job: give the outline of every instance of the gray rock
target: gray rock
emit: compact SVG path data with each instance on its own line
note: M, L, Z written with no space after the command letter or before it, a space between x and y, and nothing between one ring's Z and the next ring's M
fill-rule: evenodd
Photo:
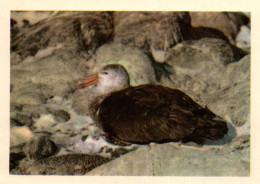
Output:
M11 94L11 98L12 102L20 104L33 104L31 105L41 104L45 103L48 97L46 96L48 95L44 95L42 89L46 88L46 85L40 85L34 84L30 82L24 82L18 85L14 84L13 91ZM13 74L15 75L14 72Z
M188 12L115 12L115 36L114 41L129 45L135 46L141 48L147 53L152 54L155 60L159 62L163 62L163 57L159 56L162 54L158 54L158 51L162 53L183 40L183 31L190 28L190 18Z
M63 110L57 110L53 112L54 118L56 121L61 122L66 122L70 120L70 116L69 113Z
M251 31L249 27L244 25L242 26L241 26L240 30L236 38L236 43L237 47L238 47L248 52L248 53L250 52L251 44Z
M155 75L153 67L151 62L149 58L144 54L142 50L141 50L136 47L130 46L126 46L122 44L118 43L114 43L110 44L106 44L99 48L97 51L95 59L96 63L94 72L98 71L99 69L105 65L110 64L120 64L124 66L127 70L129 74L130 80L131 85L137 85L149 83L155 83Z
M240 59L245 55L242 50L239 49L233 46L227 42L221 39L209 38L204 38L199 40L193 41L185 41L179 44L169 51L168 55L169 55L167 60L165 61L169 64L173 66L177 66L189 68L196 68L201 67L204 63L205 62L210 62L210 64L215 64L212 62L214 62L226 65L226 64L234 62Z
M31 126L33 122L32 117L26 115L20 114L18 113L16 116L16 121L21 124L24 125Z
M19 54L18 54L14 52L12 52L11 55L11 65L15 65L21 63L22 61L22 60Z
M34 121L40 118L40 114L44 114L48 112L47 111L45 107L36 105L29 105L23 104L25 105L19 104L13 104L11 101L11 110L10 114L11 122L11 127L16 126L21 126L25 125L31 127L36 122Z
M208 98L207 103L211 109L218 113L221 117L228 117L235 125L240 126L250 122L250 55L247 55L238 62L232 63L227 66L226 70L222 73L222 77L220 79L220 89L216 93L214 97Z
M37 160L49 157L55 154L57 150L57 146L56 145L49 137L45 136L38 136L40 137L36 137L33 139L28 143L27 144L24 149L24 152L28 154L31 159L33 159Z
M29 142L35 135L34 134L27 126L23 126L17 127L15 126L10 129L10 144L11 146L15 146L25 143Z
M10 126L11 128L16 127L23 126L23 124L22 124L16 120L11 118L10 121Z
M153 144L149 146L144 146L134 151L124 155L110 162L96 168L88 173L86 175L123 175L138 176L142 175L177 176L249 176L250 172L249 155L249 140L247 136L242 138L239 138L231 144L223 146L213 147L208 147L196 148L179 145L173 143L159 144Z
M48 114L46 103L47 104L53 96L60 96L64 98L68 97L75 90L77 81L84 76L86 69L84 65L85 61L82 57L78 55L74 55L74 52L58 51L53 54L40 59L34 58L30 61L24 61L17 65L11 67L11 84L13 85L13 89L11 95L11 118L17 122L21 124L25 124L31 126L38 119L44 114ZM67 121L69 117L65 115L59 120L63 121ZM64 107L62 106L54 109L64 109ZM56 117L62 117L58 115L53 117Z
M95 12L97 11L89 12L80 11L76 12L59 12L47 18L29 26L22 29L16 34L12 37L11 46L11 50L19 54L23 58L30 56L34 56L39 50L44 49L48 47L61 48L67 48L72 49L79 51L86 51L90 50L95 49L101 44L102 44L110 39L113 33L112 14L111 12Z
M129 150L129 149L122 148L118 148L113 151L112 152L112 158L116 158L127 153L136 149L137 149L135 146L134 148Z
M96 98L96 94L91 91L94 91L90 88L85 88L83 89L78 89L72 96L72 107L75 111L77 114L82 115L90 115L90 108L89 108L92 101L92 100Z
M247 16L242 13L238 12L190 12L191 20L191 25L194 27L203 27L212 28L220 31L229 39L230 43L235 44L235 39L238 33L240 28L243 24L247 24L249 20Z
M32 25L38 22L54 15L58 12L54 11L12 11L11 16L11 18L13 22L12 26L16 25L20 28L22 28L26 25L23 25L27 22L29 22L30 25Z
M32 105L43 104L47 102L47 100L53 96L64 96L71 92L73 88L76 88L76 82L82 75L85 71L83 66L84 60L73 52L58 51L53 54L40 59L34 58L30 62L23 61L21 64L11 67L11 84L13 85L13 89L11 95L11 102L14 104L28 104Z
M172 87L181 89L201 104L205 106L206 105L218 115L235 124L236 125L242 125L249 121L250 88L250 56L246 56L241 59L242 55L237 49L222 40L209 38L205 38L198 41L186 42L180 44L173 48L172 53L171 52L167 61L172 67L173 72L168 75L163 75L161 81L165 85ZM220 48L216 48L218 44Z
M27 161L27 163L21 164L15 169L11 171L14 174L30 174L39 175L37 174L44 175L82 175L96 167L100 165L109 161L109 160L110 159L95 155L79 154L69 154L65 155L55 156L44 159L37 161Z

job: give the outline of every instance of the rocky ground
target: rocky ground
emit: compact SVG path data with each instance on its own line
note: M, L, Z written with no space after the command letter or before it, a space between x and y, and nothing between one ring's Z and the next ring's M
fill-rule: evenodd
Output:
M11 95L10 130L10 174L101 175L150 175L215 176L250 176L250 14L235 12L102 12L24 12L12 11L11 16L11 78L10 91ZM112 145L104 140L95 124L88 114L88 103L91 96L91 88L78 89L76 83L108 63L118 63L123 65L129 72L132 85L151 83L159 84L180 89L192 97L200 104L207 107L228 122L229 131L223 139L218 141L208 141L203 145L174 143L122 146Z

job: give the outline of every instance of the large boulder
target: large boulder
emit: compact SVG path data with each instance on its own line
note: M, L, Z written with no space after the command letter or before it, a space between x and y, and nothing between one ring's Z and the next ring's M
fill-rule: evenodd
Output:
M38 22L34 22L30 25L25 27L16 33L12 35L11 44L11 51L18 53L22 58L29 56L33 56L40 50L52 47L56 49L72 49L78 51L78 52L83 51L89 52L94 51L97 47L106 42L110 40L113 33L113 19L112 12L95 12L97 11L90 12L78 11L76 12L68 11L66 12L59 12L49 17ZM16 25L14 23L13 27ZM27 22L30 24L30 21Z
M110 162L98 167L87 173L87 175L114 175L147 176L219 176L249 176L250 172L250 161L249 154L250 156L249 138L248 136L244 136L225 146L196 148L188 147L171 143L163 144L153 144L148 146L144 146L134 151L120 157Z
M161 12L115 12L114 20L115 28L115 34L114 41L129 45L135 46L144 50L145 53L152 56L155 60L159 62L163 62L165 58L165 52L166 50L183 41L183 37L184 31L191 28L190 21L190 17L188 12Z
M190 12L191 20L191 25L194 27L199 27L212 28L220 31L227 37L230 42L230 43L235 44L235 40L241 26L248 23L249 21L248 17L242 13L234 12Z
M234 46L223 40L212 38L202 38L204 39L193 41L186 41L177 45L169 51L168 59L165 61L169 65L166 72L167 75L162 75L161 83L168 86L178 88L186 92L201 104L208 107L220 116L232 122L236 125L242 125L249 121L250 89L250 55L244 57L244 52Z

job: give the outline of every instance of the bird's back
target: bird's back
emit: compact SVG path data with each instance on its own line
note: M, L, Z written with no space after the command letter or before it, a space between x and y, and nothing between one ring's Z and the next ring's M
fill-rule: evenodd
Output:
M114 92L109 95L101 102L96 107L95 118L100 128L106 133L113 137L127 142L136 143L163 142L171 141L190 140L198 141L206 139L220 139L227 131L226 122L213 120L217 116L206 108L204 108L198 104L187 95L179 90L157 85L148 84L134 87L130 87L120 91Z

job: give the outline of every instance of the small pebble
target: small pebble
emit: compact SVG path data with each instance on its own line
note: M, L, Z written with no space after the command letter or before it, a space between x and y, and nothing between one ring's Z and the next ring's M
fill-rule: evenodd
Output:
M38 160L49 157L55 154L58 148L57 147L55 143L47 136L40 136L38 137L37 137L31 141L26 145L25 152L27 152L29 154L30 158L35 159L33 160Z
M70 120L70 116L69 113L65 112L67 111L61 110L57 110L52 114L54 115L54 119L59 122L68 122L66 121Z
M83 142L87 139L88 135L86 135L81 138L81 139Z
M21 114L17 114L16 117L17 121L21 124L29 126L31 126L33 122L31 117L30 117L26 115Z

